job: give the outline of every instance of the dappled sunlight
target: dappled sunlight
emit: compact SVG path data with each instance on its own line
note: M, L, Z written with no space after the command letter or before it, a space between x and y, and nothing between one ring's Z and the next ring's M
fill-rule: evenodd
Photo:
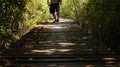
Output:
M119 65L120 67L120 62L119 62L115 60L118 60L118 58L110 57L106 58L102 58L103 61L105 61L106 65L111 65L111 66L115 65Z
M39 29L52 29L50 28L55 29L66 29L67 27L68 26L56 25L45 25L41 24L40 26L40 24L35 26L35 27Z
M116 61L110 61L106 62L106 65L110 65L113 66L117 65L119 67L120 66L120 62Z
M60 18L60 22L54 23L54 25L52 21L54 20L48 20L44 21L40 24L38 24L34 27L40 30L49 29L64 29L76 27L77 29L77 27L81 28L82 27L75 24L73 24L74 20L68 19ZM69 23L69 24L68 25L68 23Z
M58 44L63 47L64 47L76 45L75 43L63 42L59 43Z
M68 52L73 50L75 49L45 49L43 50L32 50L32 53L41 53L52 54L56 52Z
M91 64L92 65L86 65L86 67L95 67L95 66Z
M61 52L67 52L75 50L73 49L59 49L56 51Z
M53 43L53 41L39 41L39 43L42 43L40 44L45 43Z
M74 20L65 18L59 18L59 22L57 23L63 23L74 22ZM44 20L43 19L42 24L50 24L48 23L52 24L54 20L55 19L47 19L49 20Z
M74 22L74 20L68 19L60 18L60 22L65 22L63 23L68 22Z
M43 27L44 28L49 28L57 26L55 25L48 25L42 24L40 25L41 24L37 25L34 27L38 28L38 29Z
M80 46L86 46L88 44L84 43L81 43Z
M58 66L55 64L50 64L47 66L52 67Z
M90 38L86 36L85 38L85 36L81 38L85 40L87 39Z
M57 27L52 27L56 29L62 29L67 27L55 26Z
M116 64L116 62L114 61L107 61L106 64Z
M32 50L32 53L42 53L51 54L55 52L55 49L46 49L44 50Z
M116 60L116 58L111 58L107 57L109 58L101 58L104 60L110 60L108 61L112 60Z
M61 65L57 64L53 63L55 64L49 64L48 67L66 67L66 65Z

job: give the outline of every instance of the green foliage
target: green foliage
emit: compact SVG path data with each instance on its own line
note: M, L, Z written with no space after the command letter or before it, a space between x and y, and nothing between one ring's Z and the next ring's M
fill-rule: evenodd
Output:
M49 12L47 12L48 10L43 8L47 7L47 5L43 5L47 3L43 0L0 0L0 46L6 46L4 47L8 46L19 39L22 36L26 33L31 29L32 29L37 22L48 17L47 13Z
M74 10L74 8L72 0L62 0L61 11L61 17L70 18L74 18L73 8Z
M119 8L120 4L119 6L120 1L119 0L113 1L115 0L86 0L86 1L84 0L81 5L82 5L83 8L81 8L81 18L80 18L83 22L82 26L86 28L86 30L88 30L93 33L96 38L103 42L108 46L113 47L118 47L120 43L119 40L120 40L119 36L120 38L120 10Z
M1 0L0 3L0 41L1 45L4 45L8 43L13 43L11 42L15 40L14 35L15 31L16 33L18 28L19 22L22 22L24 20L22 16L24 15L22 14L25 10L25 8L24 7L27 1L28 0L22 1L24 0L16 0L18 1L14 0L10 1L11 0Z

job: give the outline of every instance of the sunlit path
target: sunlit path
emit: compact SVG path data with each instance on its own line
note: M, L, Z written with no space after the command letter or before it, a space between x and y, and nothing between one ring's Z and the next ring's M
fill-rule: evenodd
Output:
M51 25L58 24L63 24L70 23L68 24L72 23L73 25L74 20L70 19L63 18L59 18L59 22L55 23L52 22L55 20L50 19L42 21L43 24L53 24Z
M109 49L102 45L98 45L98 44L91 35L92 34L84 32L82 28L78 25L74 23L73 24L73 20L66 19L62 19L61 17L60 22L59 22L52 24L50 19L48 23L45 23L36 25L34 29L33 29L28 33L24 36L12 46L1 53L0 60L1 58L1 62L5 61L5 65L10 64L10 65L13 64L14 66L15 67L25 66L26 65L34 67L117 67L119 66L120 56L117 55Z

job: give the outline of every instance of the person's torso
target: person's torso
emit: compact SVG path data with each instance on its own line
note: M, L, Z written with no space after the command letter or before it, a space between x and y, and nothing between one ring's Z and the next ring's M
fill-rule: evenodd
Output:
M59 0L50 0L50 4L58 4L59 2Z

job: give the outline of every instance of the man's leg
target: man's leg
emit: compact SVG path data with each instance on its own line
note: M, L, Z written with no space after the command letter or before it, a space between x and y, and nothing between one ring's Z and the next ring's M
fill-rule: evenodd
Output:
M57 18L57 22L59 22L59 18L60 14L59 10L57 10L57 15L56 13Z
M52 14L54 18L54 22L52 23L55 23L57 19L56 20L56 16L55 13L52 13Z
M58 3L56 6L56 10L57 22L59 22L60 12L60 5Z
M53 23L57 22L56 19L57 21L57 17L55 13L56 9L56 4L51 4L50 7L50 13L53 15L54 19Z
M56 21L56 17L55 13L52 13L53 16Z

